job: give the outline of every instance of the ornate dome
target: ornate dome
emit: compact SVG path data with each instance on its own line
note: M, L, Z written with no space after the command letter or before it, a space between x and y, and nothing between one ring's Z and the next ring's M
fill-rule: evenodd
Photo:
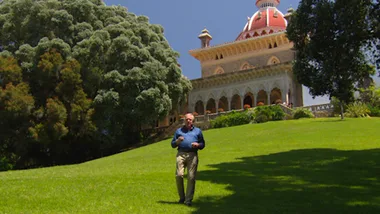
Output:
M243 30L239 35L236 40L242 40L254 37L265 35L282 31L286 30L287 25L287 21L284 16L276 7L280 2L280 0L256 0L256 5L259 9L253 16L249 18Z

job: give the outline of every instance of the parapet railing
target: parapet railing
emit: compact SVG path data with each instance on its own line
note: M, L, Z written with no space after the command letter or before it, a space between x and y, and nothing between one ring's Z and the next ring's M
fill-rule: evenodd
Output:
M324 111L329 112L333 112L334 108L334 105L330 103L326 103L328 104L322 104L307 106L302 107L308 109L312 112L319 112Z

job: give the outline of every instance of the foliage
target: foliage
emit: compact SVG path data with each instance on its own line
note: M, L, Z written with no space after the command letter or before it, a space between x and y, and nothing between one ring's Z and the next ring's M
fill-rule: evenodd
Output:
M371 12L372 0L338 0L334 1L318 0L302 0L296 12L292 15L290 24L288 25L287 32L288 37L294 44L297 56L293 66L293 70L299 82L305 86L309 87L311 95L315 96L326 95L337 98L344 103L349 103L353 101L353 94L356 84L373 73L373 69L368 65L364 55L364 49L368 42L376 39L371 31L372 20L368 18ZM343 112L341 109L341 114L343 118Z
M248 109L247 109L244 111L246 115L250 118L251 122L255 117L255 113L256 115L255 110L257 108L250 108Z
M251 120L249 116L244 112L239 112L233 111L230 113L221 115L214 120L211 121L211 127L214 128L218 128L236 126L246 124L248 124L250 121Z
M370 33L372 34L373 40L369 40L368 42L367 49L369 50L370 56L370 60L376 64L378 71L378 75L380 75L380 27L380 0L374 0L370 1L370 13L368 17L369 18L371 22L370 29Z
M2 89L0 99L0 119L7 122L10 118L14 119L9 126L4 122L0 122L0 145L7 148L1 155L11 161L15 168L35 167L46 165L73 163L111 154L130 144L137 143L141 126L163 118L174 108L185 101L185 96L191 89L191 82L182 75L177 60L179 54L171 48L164 36L162 26L149 23L149 19L144 16L137 16L121 6L106 6L101 0L82 0L78 1L60 0L39 1L25 0L3 0L0 5L0 82Z
M284 120L290 120L294 119L292 114L285 114Z
M273 105L268 108L270 108L272 112L271 116L271 120L275 121L279 120L283 120L285 116L285 113L279 105Z
M302 108L296 108L293 113L293 117L294 119L307 118L314 118L314 116L312 112L308 109Z
M376 117L380 117L380 106L376 106L368 105L367 106L369 110L369 116Z
M263 123L269 121L271 118L272 113L270 108L268 107L270 106L256 106L258 107L254 108L254 116L253 121L257 123Z
M0 158L5 165L1 169L8 169L13 168L20 159L27 154L29 135L29 128L33 125L31 121L32 111L35 105L34 99L30 94L29 85L25 83L20 83L14 86L12 83L8 83L4 88L0 88ZM8 165L12 165L9 168Z
M331 100L331 102L330 102L333 106L333 114L336 115L341 113L341 105L340 107L341 102L335 97L332 97ZM343 108L344 110L347 109L347 104L343 103Z
M10 163L9 162L6 157L2 156L4 157L0 157L0 171L4 171L11 170L13 167L14 166Z
M254 109L255 115L254 113L254 118L253 120L257 123L261 123L269 121L272 121L283 120L285 116L285 114L284 112L279 105L273 105L269 106L259 106Z
M17 83L21 82L22 78L22 73L21 69L17 64L16 59L12 57L6 57L0 56L0 85L3 87L9 83Z
M368 104L372 106L376 106L380 107L380 87L378 88L377 88L373 85L365 89L363 88L360 89L360 97L361 101Z
M349 117L368 117L370 112L370 111L367 105L359 101L356 101L356 102L349 104L346 111L346 116Z
M375 86L373 85L371 85L367 88L361 88L360 91L360 101L361 101L367 105L369 112L368 111L369 116L371 116L380 117L380 88L375 88Z
M256 116L254 120L255 123L264 123L269 121L271 119L265 114L260 114Z

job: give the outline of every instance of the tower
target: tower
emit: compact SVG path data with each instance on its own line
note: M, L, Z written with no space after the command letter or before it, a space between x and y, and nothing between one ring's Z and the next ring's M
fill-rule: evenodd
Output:
M210 35L208 30L205 28L198 37L201 41L201 48L205 48L210 46L210 41L212 40L212 36Z

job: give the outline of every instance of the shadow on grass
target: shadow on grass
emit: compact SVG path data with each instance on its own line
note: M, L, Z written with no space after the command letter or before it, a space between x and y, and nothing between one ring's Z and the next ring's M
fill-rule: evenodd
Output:
M193 213L316 213L380 213L380 149L357 151L344 151L329 149L310 149L306 150L298 150L261 156L240 158L239 162L210 165L216 170L198 171L198 180L207 181L219 184L228 184L228 188L233 194L225 197L218 196L196 197L193 206L198 209Z
M157 202L161 204L166 204L179 205L183 206L184 205L182 202L182 204L177 201L161 201L163 200Z
M343 120L339 118L335 118L334 119L330 119L316 120L312 121L315 122L324 122L322 123L331 122L344 122L347 120L343 119Z

